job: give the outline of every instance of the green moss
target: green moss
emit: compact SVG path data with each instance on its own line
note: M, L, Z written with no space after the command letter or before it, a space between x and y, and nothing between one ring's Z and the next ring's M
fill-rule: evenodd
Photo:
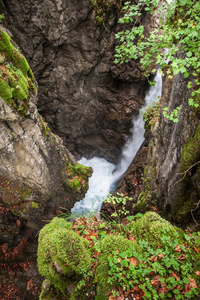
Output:
M16 110L19 114L23 116L26 112L28 104L29 92L30 88L34 90L34 82L33 84L34 79L32 71L29 66L27 61L23 55L14 48L10 41L10 38L4 31L0 30L0 54L4 59L0 61L0 97L9 105Z
M96 281L98 282L98 291L95 300L108 300L109 294L111 291L113 287L109 284L108 283L108 273L109 269L108 260L107 261L108 256L112 254L112 252L116 250L117 251L122 252L128 250L131 245L136 244L135 242L125 239L123 236L119 235L108 235L108 236L104 238L101 244L101 258L99 264L97 268L95 280Z
M5 53L10 61L11 59L12 61L13 57L14 47L11 43L10 40L11 40L10 36L6 33L4 31L0 30L0 51Z
M64 296L67 296L66 285L66 278L74 277L74 279L80 276L83 272L87 272L91 266L92 262L88 248L89 242L85 239L81 237L75 232L68 228L68 224L65 219L59 218L54 218L51 222L42 229L39 236L38 259L38 269L40 274L50 281L51 284L57 289L61 291Z
M172 208L171 212L174 220L178 223L185 224L191 220L191 210L196 207L195 203L199 201L198 193L196 190L197 186L200 185L200 174L199 176L200 169L199 165L200 157L200 124L196 130L194 136L189 138L188 142L184 146L182 151L180 167L180 173L187 172L184 174L182 174L183 178L179 183L180 187L180 191L177 197L177 202ZM192 178L195 174L195 184Z
M111 15L113 9L120 11L122 6L122 1L118 0L90 0L91 5L93 6L95 10L96 20L99 26L100 25L101 25L105 27L110 15Z
M8 104L12 104L12 101L11 100L13 96L12 90L8 83L4 80L1 77L0 79L0 95L3 100Z
M181 159L180 172L184 172L185 171L194 164L200 160L200 125L199 125L196 130L194 136L189 138L188 142L184 146L182 152Z
M84 166L78 163L74 164L70 163L67 165L68 183L69 187L76 192L83 190L84 192L88 187L88 179L91 175L92 173L92 169L93 168Z
M159 112L160 104L159 102L151 104L149 107L148 106L145 112L143 117L145 124L145 129L147 130L151 128L151 126L155 125L159 118Z
M37 203L33 201L31 202L32 208L34 208L38 209L39 207L38 203Z
M52 132L51 131L50 129L44 121L41 115L39 115L39 120L41 125L42 131L45 136L49 136L47 135Z
M151 245L155 246L161 243L161 238L163 234L167 235L168 236L172 239L178 236L177 229L167 221L160 217L157 213L153 212L147 212L133 224L133 233L137 241L144 240L148 242Z
M151 182L151 176L155 176L156 172L156 166L151 163L153 162L151 162L145 167L144 172L144 180L143 185L144 183L144 189L140 194L137 200L137 204L134 204L133 207L134 211L137 212L144 212L148 210L149 210L153 203L155 198L155 193L152 187Z
M20 52L16 51L14 51L13 54L13 61L12 59L14 66L18 69L20 69L26 78L28 77L33 81L34 77L33 79L33 74L31 69L26 59Z

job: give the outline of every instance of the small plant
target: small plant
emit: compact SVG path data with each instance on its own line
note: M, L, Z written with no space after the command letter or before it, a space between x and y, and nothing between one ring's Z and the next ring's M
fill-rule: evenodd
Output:
M125 196L124 197L123 193L117 193L117 196L112 196L114 195L109 194L109 197L104 200L105 203L108 203L112 205L114 209L114 211L111 215L112 218L117 220L118 223L122 222L120 221L130 212L126 209L126 205L127 201L131 201L132 199L131 197Z
M163 110L163 116L172 121L175 123L179 122L178 121L178 113L181 108L180 107L176 107L176 109L175 109L169 114L168 115L169 108L167 107L166 106Z

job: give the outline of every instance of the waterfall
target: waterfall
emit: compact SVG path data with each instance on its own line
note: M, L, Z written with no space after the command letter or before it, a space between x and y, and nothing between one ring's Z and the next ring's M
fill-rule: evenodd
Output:
M115 169L113 173L111 184L113 187L119 181L128 168L135 157L137 152L142 144L144 140L144 127L143 114L138 117L133 119L133 126L132 135L123 148L121 158ZM162 87L162 75L161 71L157 71L156 75L154 79L156 81L155 85L150 87L145 97L145 103L141 110L144 111L146 107L147 107L155 101L156 103L161 95Z
M95 157L89 160L83 158L78 162L86 166L89 166L93 168L93 174L89 181L89 189L84 198L79 202L77 202L72 210L72 214L79 215L90 213L91 214L99 213L103 199L107 198L107 194L113 192L116 184L121 178L133 160L144 140L144 125L143 116L138 117L133 119L133 128L131 137L128 140L122 150L122 153L118 164L115 166L104 159ZM161 95L162 87L162 75L161 71L157 71L154 80L156 81L155 85L150 87L145 97L145 104L142 108L142 111L152 103L156 100L156 103Z

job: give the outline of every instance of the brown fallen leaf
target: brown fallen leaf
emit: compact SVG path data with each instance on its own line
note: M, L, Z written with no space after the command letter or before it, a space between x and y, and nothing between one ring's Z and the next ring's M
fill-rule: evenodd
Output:
M130 240L134 242L136 242L136 239L132 236L130 236L129 239Z
M129 263L133 263L135 267L139 264L138 259L134 257L129 259Z
M177 281L180 280L180 277L173 271L172 270L171 274Z
M158 289L159 294L164 294L170 290L165 286L162 287Z
M159 262L165 255L163 254L159 254L158 257Z
M200 271L196 271L195 274L198 276L200 276Z
M100 252L95 252L92 256L93 258L97 258L99 256Z
M181 255L177 258L180 260L185 260L187 258L183 255Z
M151 285L153 286L157 286L160 285L160 279L159 281L160 277L161 276L157 275L156 276L155 275L151 281Z
M194 249L197 253L198 254L200 250L195 246L193 246Z
M154 262L158 260L158 258L153 256L152 255L149 259L149 261Z
M177 245L175 249L173 250L180 253L182 252L182 251L180 247L180 245Z
M193 278L189 278L190 282L191 283L189 283L191 288L197 288L196 282Z

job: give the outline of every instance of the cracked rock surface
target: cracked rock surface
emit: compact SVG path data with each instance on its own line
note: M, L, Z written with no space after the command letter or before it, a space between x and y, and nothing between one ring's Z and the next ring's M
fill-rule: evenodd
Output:
M39 110L55 133L62 137L69 150L78 158L83 155L87 157L101 156L115 163L132 125L132 117L137 114L144 97L144 87L146 82L144 75L137 62L133 62L124 66L117 66L113 64L114 58L114 35L117 31L117 7L112 8L105 28L97 24L94 10L89 1L67 0L22 1L16 0L2 0L2 9L6 16L6 24L13 34L16 41L21 47L33 70L39 85ZM144 14L142 22L145 26L150 22Z

